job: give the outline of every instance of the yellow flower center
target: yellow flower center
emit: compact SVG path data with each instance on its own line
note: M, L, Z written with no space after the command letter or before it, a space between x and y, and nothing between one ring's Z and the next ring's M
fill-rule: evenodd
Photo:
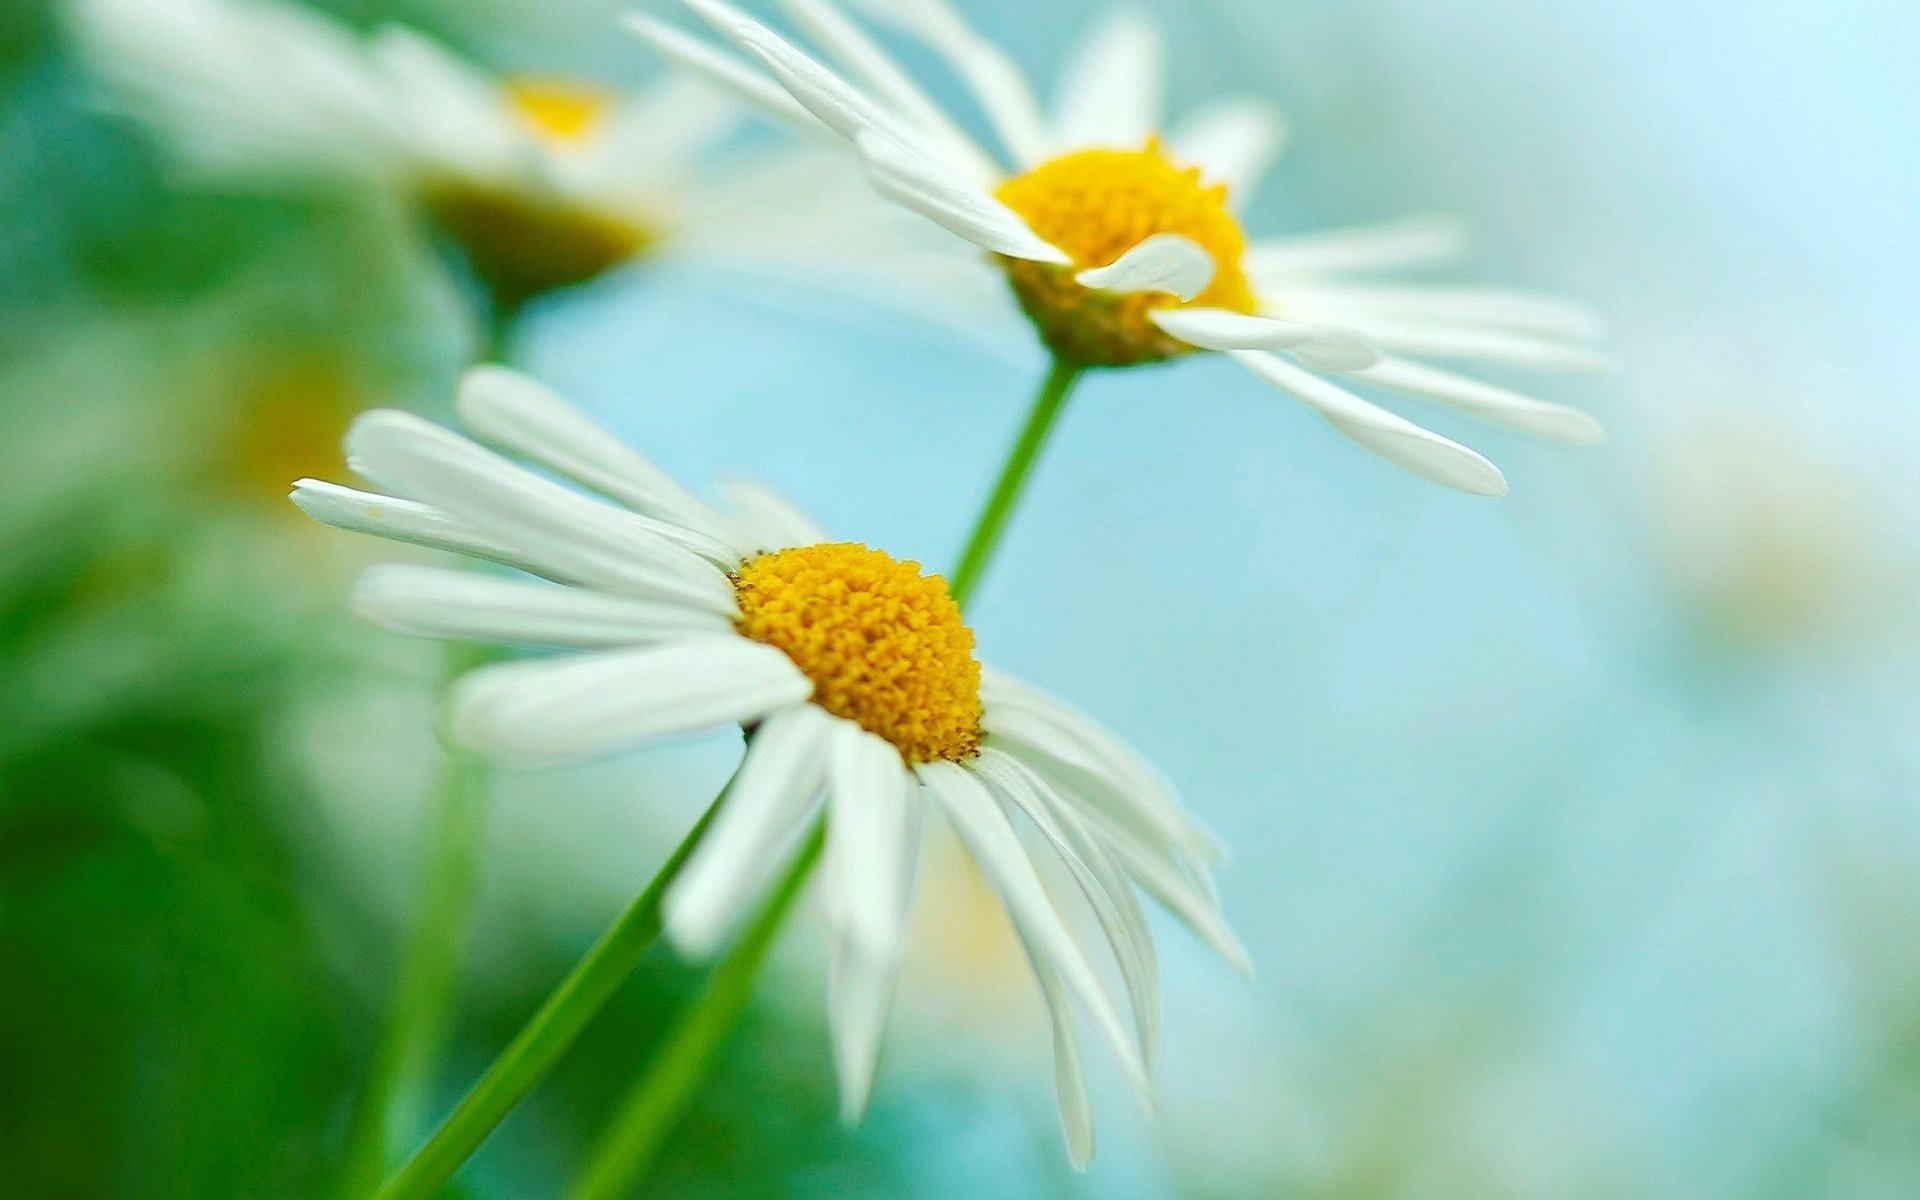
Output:
M962 760L977 752L980 738L980 667L973 655L974 639L942 577L921 575L919 565L855 543L834 543L782 550L747 561L734 576L741 634L785 652L815 685L813 703L891 742L907 761Z
M556 143L579 143L599 130L612 106L612 93L607 89L573 80L527 77L510 80L505 86L506 93L516 112L534 132Z
M1052 159L1001 185L996 194L1039 235L1074 259L1070 267L1002 257L1002 263L1018 299L1050 347L1067 359L1088 365L1124 365L1161 360L1193 349L1160 331L1146 316L1152 309L1179 304L1178 298L1166 293L1111 294L1090 290L1073 279L1078 272L1109 265L1148 236L1173 232L1191 239L1211 254L1217 269L1211 284L1191 303L1252 313L1256 302L1242 267L1247 238L1228 208L1225 184L1203 184L1197 167L1181 167L1166 156L1155 138L1139 150L1084 149Z

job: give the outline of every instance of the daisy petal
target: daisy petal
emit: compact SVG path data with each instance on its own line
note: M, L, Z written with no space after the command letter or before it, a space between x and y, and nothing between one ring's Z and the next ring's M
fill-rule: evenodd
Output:
M1083 713L1038 688L994 668L982 666L982 692L989 735L1013 738L1104 783L1135 824L1143 824L1153 840L1166 840L1199 857L1213 860L1222 854L1218 842L1198 824L1179 802L1170 783L1110 731Z
M402 493L419 498L490 531L524 559L540 564L538 573L551 578L706 606L729 616L735 611L731 584L710 559L722 549L707 547L707 562L686 547L703 544L693 532L602 503L543 478L461 436L414 415L393 410L376 410L357 417L346 438L350 466Z
M1158 29L1139 12L1119 11L1111 13L1087 35L1063 69L1055 105L1057 143L1061 150L1096 147L1137 149L1159 125L1163 100L1164 47Z
M902 949L919 845L918 796L895 748L849 721L836 721L828 758L829 835L824 872L826 912L836 938L831 980L830 1016L844 1121L852 1123L865 1111Z
M979 36L951 7L939 0L853 0L860 8L879 18L890 20L943 55L976 96L1004 147L1021 166L1030 166L1044 159L1050 151L1046 120L1025 76L999 47Z
M1353 326L1385 349L1416 355L1504 362L1541 369L1596 373L1610 372L1618 366L1611 356L1587 346L1572 344L1560 338L1487 327L1468 322L1405 317L1374 311L1348 310Z
M467 371L456 392L455 408L464 423L483 439L647 515L690 526L723 543L726 523L717 514L657 467L549 389L518 371L489 363ZM740 555L727 545L728 556L736 563Z
M639 12L622 15L623 24L671 62L704 79L781 124L809 137L826 135L829 131L785 90L744 63L671 26Z
M1367 402L1303 368L1266 353L1251 351L1232 352L1252 373L1312 407L1341 433L1391 462L1435 482L1477 495L1502 496L1508 490L1505 480L1496 467L1479 454Z
M588 590L497 577L473 571L390 563L369 568L353 588L353 607L358 614L396 632L417 636L511 644L599 649L702 635L724 635L731 628L726 618L705 609Z
M453 688L450 703L452 737L477 751L527 759L557 759L608 751L655 737L750 721L808 698L813 685L780 650L734 636L682 640L653 647L482 667L462 678Z
M1098 1027L1142 1096L1149 1094L1146 1075L1126 1026L1093 968L1049 898L1016 833L986 785L974 772L951 763L935 762L919 767L919 776L995 892L999 894L1030 956L1056 970L1067 990Z
M942 166L936 165L888 138L875 134L862 134L856 141L872 182L882 194L919 213L966 240L985 249L1017 258L1064 265L1070 261L1064 253L1040 239L1012 209Z
M886 132L894 136L901 135L894 122L868 98L769 29L721 0L682 0L693 11L724 36L761 61L782 87L820 122L845 139L852 140L864 132Z
M1122 293L1143 292L1171 292L1185 302L1206 289L1214 277L1216 265L1211 255L1193 240L1177 233L1159 233L1145 238L1108 265L1079 272L1075 279L1085 287Z
M1274 106L1255 100L1228 100L1210 106L1183 121L1170 140L1175 159L1201 166L1205 179L1225 183L1235 208L1244 205L1268 170L1285 140L1286 123Z
M949 118L883 49L825 0L782 0L782 5L807 34L824 47L914 127L940 142L943 153L978 180L989 184L1002 174L990 156Z
M792 547L818 544L830 540L826 531L782 495L752 480L735 477L721 480L719 491L735 510L741 529L740 536L754 551L769 552Z
M1553 295L1491 287L1315 281L1309 287L1314 304L1419 319L1438 319L1580 342L1594 342L1606 336L1605 322L1592 307Z
M476 529L434 507L418 502L354 489L314 479L298 479L290 495L292 502L314 520L335 528L490 561L538 574L539 569L512 549L482 535Z
M811 813L823 779L831 718L811 704L796 704L767 716L751 734L743 761L712 824L662 902L665 931L682 953L705 958L718 950L735 929L772 874L775 848Z
M1258 283L1305 274L1404 268L1455 257L1463 250L1466 239L1464 226L1455 217L1432 215L1378 224L1281 239L1264 240L1251 246L1245 260L1246 272Z
M1149 319L1170 335L1194 346L1216 350L1256 349L1289 351L1307 365L1319 370L1354 371L1379 361L1379 352L1360 335L1338 327L1305 324L1214 308L1196 307L1159 309L1149 313Z
M1050 1018L1053 1046L1056 1101L1064 1140L1075 1171L1087 1171L1095 1151L1095 1135L1088 1086L1073 1016L1059 972L1046 961L1029 952L1029 961L1042 990Z
M1032 820L1075 880L1093 912L1120 969L1132 1005L1142 1062L1150 1067L1157 1028L1159 1004L1157 975L1152 974L1155 955L1148 930L1130 893L1131 884L1106 867L1099 850L1086 835L1079 818L1046 783L1015 758L989 746L977 757L975 770L996 794L1010 801Z
M1387 359L1357 373L1358 378L1391 390L1421 396L1498 426L1545 439L1572 444L1592 444L1604 439L1604 430L1598 420L1577 408L1541 400L1433 367L1402 359Z
M1244 977L1252 976L1251 959L1241 942L1222 918L1212 897L1204 894L1187 878L1158 858L1140 854L1128 843L1115 841L1110 847L1119 864L1138 885L1190 929Z

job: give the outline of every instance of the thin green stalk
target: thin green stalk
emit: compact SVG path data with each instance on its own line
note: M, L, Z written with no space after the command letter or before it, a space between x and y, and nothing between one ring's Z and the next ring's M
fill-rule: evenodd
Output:
M402 949L388 1008L376 1035L364 1083L352 1106L342 1158L342 1196L354 1200L369 1194L385 1174L397 1145L412 1136L453 1027L458 988L477 892L479 856L484 842L487 770L477 756L450 748L441 764L430 807L421 880L420 904L413 927ZM477 356L480 361L508 362L519 316L518 307L496 306L487 322ZM485 648L455 644L445 649L442 683L448 683L493 657Z
M1084 367L1056 358L1034 400L1025 423L1005 463L957 564L947 582L955 601L964 607L992 558L1009 519L1073 387Z
M588 1165L568 1200L617 1200L648 1171L662 1143L679 1119L712 1058L746 1004L754 976L816 860L826 832L824 818L813 828L806 850L797 859L747 931L715 968L702 992L675 1024L623 1101L591 1153ZM949 591L963 608L990 563L1006 527L1082 367L1056 360L1035 398L1029 414L949 580Z
M383 1176L402 1131L417 1123L427 1087L451 1029L455 992L473 906L480 845L483 840L486 771L475 755L450 749L441 767L427 830L427 856L417 922L403 950L388 1011L371 1053L367 1076L350 1115L343 1166L344 1196L352 1200L367 1195ZM450 680L479 663L483 655L471 646L449 647L443 672Z
M698 1001L682 1014L634 1087L629 1091L611 1121L609 1134L598 1142L581 1179L568 1200L618 1200L630 1182L645 1173L706 1072L713 1053L733 1027L750 996L753 981L780 928L820 856L825 840L825 820L818 820L756 919L712 975Z
M377 1200L424 1200L435 1195L509 1113L545 1076L623 981L661 929L661 898L700 840L726 796L725 790L669 857L655 877L578 964L428 1140L377 1194Z

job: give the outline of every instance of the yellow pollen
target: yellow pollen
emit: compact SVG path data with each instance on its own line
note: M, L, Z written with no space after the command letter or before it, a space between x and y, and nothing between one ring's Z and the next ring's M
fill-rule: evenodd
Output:
M812 702L892 743L909 763L965 759L977 752L980 738L980 667L973 655L974 639L942 577L921 575L919 565L855 543L833 543L783 550L747 561L734 576L741 634L783 651L816 685Z
M1162 292L1119 296L1087 290L1072 277L1080 271L1109 265L1145 238L1162 232L1184 235L1208 251L1216 265L1215 277L1192 304L1252 313L1256 301L1242 268L1247 239L1228 207L1225 184L1203 184L1197 167L1181 167L1166 156L1155 138L1139 150L1084 149L1050 160L1000 186L996 196L1022 217L1038 235L1073 258L1071 268L1003 257L1002 262L1018 298L1051 348L1068 359L1088 365L1123 365L1160 360L1192 349L1160 331L1146 317L1152 309L1180 304L1177 297Z
M555 142L578 143L599 130L612 104L610 91L591 84L562 79L538 78L519 78L507 82L505 91L515 110L532 130Z

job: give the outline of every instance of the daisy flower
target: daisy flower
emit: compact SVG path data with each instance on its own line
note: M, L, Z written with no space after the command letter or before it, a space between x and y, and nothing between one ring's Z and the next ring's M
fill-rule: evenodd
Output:
M709 257L821 268L897 247L906 260L916 239L874 215L883 208L812 148L718 158L718 146L735 132L744 110L723 93L684 77L666 78L636 96L572 77L496 77L413 30L390 25L367 36L300 7L267 0L77 0L75 17L82 44L112 98L177 141L185 162L199 172L250 183L359 184L415 208L459 245L495 298L509 305L591 278L630 260L687 248ZM786 218L795 195L814 196L844 216L803 228Z
M491 754L545 760L605 752L650 739L738 723L748 731L747 752L710 828L664 898L665 932L687 952L706 955L724 945L816 819L826 819L823 899L832 939L828 1016L846 1117L864 1111L900 961L926 813L945 819L1004 904L1052 1014L1061 1115L1074 1161L1086 1162L1093 1141L1079 1037L1083 1024L1107 1045L1143 1095L1161 1020L1155 949L1137 893L1152 896L1241 969L1246 956L1218 912L1209 866L1218 849L1151 768L1110 733L1056 699L976 661L973 637L943 579L865 545L833 541L783 498L747 483L727 485L728 510L710 507L546 389L502 367L481 367L466 376L455 408L476 437L525 464L413 415L386 409L363 415L347 435L348 463L382 493L302 479L292 499L322 523L482 559L538 576L537 580L419 565L376 566L355 591L358 612L401 633L572 651L477 669L454 685L448 722L454 739ZM1067 880L1103 934L1126 991L1130 1022L1075 937L1042 876Z
M1162 133L1162 46L1153 26L1129 13L1102 22L1070 59L1049 112L1007 57L939 0L857 0L859 7L942 55L975 96L998 142L998 154L967 134L863 29L827 0L782 0L782 6L841 69L833 70L721 0L686 0L686 5L751 58L743 59L647 16L631 15L629 25L671 60L707 77L782 122L850 144L877 192L991 254L1044 343L1066 365L1116 367L1163 361L1198 351L1227 352L1256 376L1305 403L1353 441L1431 480L1481 495L1504 494L1505 478L1487 459L1359 396L1347 384L1429 400L1517 431L1568 442L1593 442L1602 432L1590 416L1431 364L1426 358L1460 359L1566 369L1601 369L1595 318L1577 306L1551 298L1481 288L1379 283L1364 274L1421 261L1449 248L1451 231L1429 222L1277 240L1251 240L1237 215L1279 146L1283 125L1268 105L1246 100L1223 101Z

